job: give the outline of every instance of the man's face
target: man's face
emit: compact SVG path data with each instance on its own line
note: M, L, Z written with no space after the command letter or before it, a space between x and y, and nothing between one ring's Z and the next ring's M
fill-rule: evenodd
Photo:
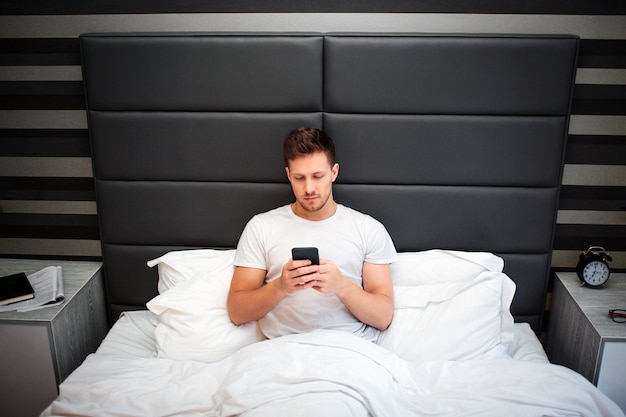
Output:
M289 161L289 165L286 169L287 175L290 182L296 199L296 203L294 207L294 212L301 217L312 220L319 220L327 218L334 214L335 208L334 201L332 197L332 184L338 176L339 166L336 162L332 167L330 164L326 154L323 152L317 152L312 154Z

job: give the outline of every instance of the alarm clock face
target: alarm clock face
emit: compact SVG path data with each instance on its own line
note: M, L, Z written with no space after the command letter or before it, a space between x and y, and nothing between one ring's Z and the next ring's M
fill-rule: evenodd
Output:
M604 263L600 261L596 260L597 261L592 261L585 265L582 272L582 276L585 282L590 285L597 286L604 284L608 280L609 276L609 270L608 266Z

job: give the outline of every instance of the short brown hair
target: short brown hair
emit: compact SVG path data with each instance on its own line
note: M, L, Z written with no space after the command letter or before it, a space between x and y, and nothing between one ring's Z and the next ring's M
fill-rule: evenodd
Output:
M334 143L331 137L323 131L315 128L307 127L301 127L291 131L285 139L283 147L283 153L286 166L290 165L288 161L317 152L325 152L331 166L335 164L335 148Z

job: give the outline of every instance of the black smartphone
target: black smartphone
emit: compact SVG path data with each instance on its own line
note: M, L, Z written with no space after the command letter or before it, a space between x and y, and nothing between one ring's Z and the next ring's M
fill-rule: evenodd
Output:
M319 255L317 247L297 247L292 249L292 260L302 260L307 259L311 261L315 265L319 265Z

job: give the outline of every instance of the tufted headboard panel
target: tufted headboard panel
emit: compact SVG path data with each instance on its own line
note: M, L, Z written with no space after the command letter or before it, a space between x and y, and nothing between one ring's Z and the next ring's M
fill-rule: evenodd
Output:
M505 271L518 285L512 309L517 321L527 321L539 332L544 308L578 43L574 36L545 36L382 34L267 34L168 33L164 34L89 34L80 36L107 291L112 321L125 309L143 308L156 293L157 271L146 267L146 261L174 249L206 247L234 248L245 224L252 215L293 201L282 162L282 140L289 130L299 126L321 127L335 139L341 171L335 187L335 200L378 218L386 225L399 251L416 251L434 248L494 252L505 259Z

